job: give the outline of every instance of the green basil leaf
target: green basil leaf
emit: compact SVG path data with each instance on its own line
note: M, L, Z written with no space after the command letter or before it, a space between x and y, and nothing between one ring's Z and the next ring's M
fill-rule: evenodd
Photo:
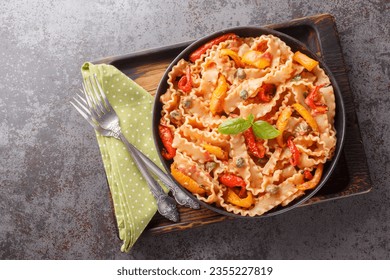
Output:
M280 135L280 131L273 127L272 125L265 121L259 120L260 121L256 121L252 126L253 131L256 137L258 137L264 139L271 139L275 138Z
M218 128L218 132L222 134L237 134L242 132L249 128L251 125L251 123L246 120L242 118L233 118L235 119L231 119L227 120L221 124L220 124Z
M254 115L252 114L250 114L247 119L248 122L252 125L253 125L254 117Z

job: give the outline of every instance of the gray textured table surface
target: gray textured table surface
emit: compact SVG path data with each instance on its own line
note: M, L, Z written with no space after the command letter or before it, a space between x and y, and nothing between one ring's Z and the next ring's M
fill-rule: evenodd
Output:
M242 1L238 0L211 1L1 1L0 6L0 52L1 56L0 87L0 259L207 259L211 258L232 259L334 259L390 259L389 231L390 215L389 199L390 109L389 92L390 34L390 1ZM320 13L329 13L335 16L338 28L370 171L373 190L367 194L311 206L268 219L253 221L230 221L156 237L142 236L128 255L119 251L121 243L116 234L103 167L93 132L69 105L68 101L80 86L81 78L79 68L84 61L187 41L227 27L276 23Z

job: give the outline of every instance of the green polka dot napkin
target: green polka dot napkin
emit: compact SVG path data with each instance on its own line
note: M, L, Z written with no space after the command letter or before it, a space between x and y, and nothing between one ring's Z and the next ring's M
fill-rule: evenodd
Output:
M119 236L123 243L121 251L128 252L141 234L157 210L155 200L150 191L146 182L142 177L125 146L121 141L111 137L104 137L96 133L97 138L112 197L116 219L119 231ZM94 65L86 62L81 69L84 79L92 74L96 74L109 101L118 115L122 132L130 142L162 168L155 148L153 143L151 127L153 97L145 90L113 66L104 64Z

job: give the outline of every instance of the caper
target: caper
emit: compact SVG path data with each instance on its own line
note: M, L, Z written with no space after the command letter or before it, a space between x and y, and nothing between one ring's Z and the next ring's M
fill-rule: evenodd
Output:
M245 79L246 77L246 73L244 69L242 68L238 68L236 73L237 77L237 78L241 79Z
M184 98L183 104L184 108L188 108L187 109L191 107L192 106L192 102L191 98L186 98L185 100Z
M240 157L236 159L236 166L239 168L243 167L244 165L245 167L245 162L244 158Z
M170 115L172 118L178 120L176 119L180 119L180 112L178 110L174 110L170 112Z
M267 185L266 190L265 188L266 192L273 194L275 194L279 191L279 187L273 184L269 184L271 185Z
M216 166L217 164L215 162L211 161L212 162L206 162L205 165L205 169L208 171L206 172L211 172Z
M264 157L262 158L258 158L256 162L258 163L256 164L262 165L266 164L268 162L268 158Z
M301 80L302 76L301 78L301 75L297 74L299 75L294 76L293 79L294 81L298 81Z
M240 93L240 98L244 100L246 100L248 97L248 91L244 89L244 91L243 89Z

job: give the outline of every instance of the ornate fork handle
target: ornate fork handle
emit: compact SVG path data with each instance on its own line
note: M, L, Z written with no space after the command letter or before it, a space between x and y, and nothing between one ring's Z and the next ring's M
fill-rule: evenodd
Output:
M111 131L111 136L112 136L122 141L126 146L131 154L135 153L139 155L148 169L152 171L171 191L177 203L180 205L192 208L193 209L199 209L200 207L199 203L198 203L192 199L181 189L173 182L169 178L157 165L141 152L127 140L121 132L120 127L115 125L112 125L107 129Z
M171 191L177 203L180 205L192 208L193 209L199 209L200 207L199 203L190 198L187 194L172 181L170 179L158 166L141 152L137 150L137 148L133 146L143 160L148 169L152 171ZM128 144L132 146L132 145L133 144L129 143ZM127 142L127 138L125 141ZM126 142L125 145L127 145Z
M144 177L148 184L152 193L156 200L158 211L161 215L167 218L172 221L176 222L179 221L179 214L177 210L175 201L169 196L165 193L155 179L149 174L145 165L139 154L135 151L135 147L130 144L121 132L119 125L113 129L114 134L118 134L120 141L121 139L128 149L132 157L143 177Z

